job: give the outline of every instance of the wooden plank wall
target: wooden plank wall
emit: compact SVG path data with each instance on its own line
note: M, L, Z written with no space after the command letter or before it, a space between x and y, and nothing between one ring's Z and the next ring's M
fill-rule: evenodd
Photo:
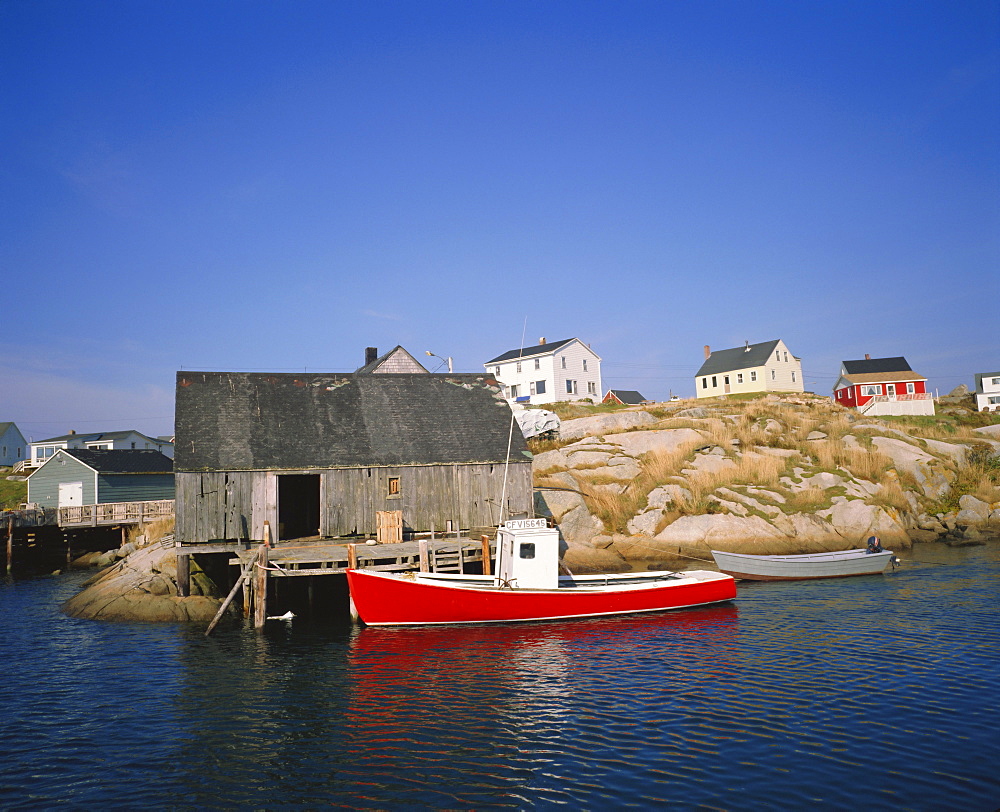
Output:
M443 530L449 520L464 528L496 525L500 518L500 501L503 488L504 467L501 463L402 467L288 471L284 474L320 474L321 534L328 537L376 533L376 512L402 510L405 529L414 531ZM187 544L224 539L262 539L264 520L277 528L277 473L270 471L176 473L176 540ZM508 515L532 514L531 462L510 464L507 487ZM389 495L389 478L400 478L400 493L395 496Z

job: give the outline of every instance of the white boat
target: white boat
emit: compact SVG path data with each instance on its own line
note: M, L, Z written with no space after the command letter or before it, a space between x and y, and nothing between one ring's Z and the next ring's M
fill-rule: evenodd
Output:
M741 554L712 550L712 554L721 572L728 574L738 579L757 580L793 580L831 578L881 573L896 560L892 551L879 549L873 552L862 548L843 551L793 555L759 555Z

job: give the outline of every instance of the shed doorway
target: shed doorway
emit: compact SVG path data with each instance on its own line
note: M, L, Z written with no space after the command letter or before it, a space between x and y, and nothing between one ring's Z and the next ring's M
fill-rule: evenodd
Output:
M320 475L278 475L278 537L283 540L316 536L320 535Z

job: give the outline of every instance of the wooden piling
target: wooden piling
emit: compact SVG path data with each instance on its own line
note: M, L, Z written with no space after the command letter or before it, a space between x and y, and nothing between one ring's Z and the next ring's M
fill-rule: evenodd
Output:
M357 547L356 543L351 543L347 545L348 563L348 568L353 569L358 569L358 564Z
M270 526L269 521L264 521L264 538L259 553L254 581L254 623L255 629L259 630L263 628L266 623L269 552L271 540Z
M259 551L253 555L249 561L244 567L236 582L207 629L204 635L208 636L213 630L234 598L241 585L245 585L248 579L252 577L251 570L258 559L259 555Z
M6 548L6 571L8 575L12 572L13 550L14 526L14 520L13 516L8 516L8 522Z
M486 535L481 535L482 555L482 573L485 575L491 575L491 549L489 537Z
M176 560L176 570L177 596L182 598L190 595L190 555L177 555Z
M419 560L419 568L420 572L430 572L429 545L428 540L418 540Z

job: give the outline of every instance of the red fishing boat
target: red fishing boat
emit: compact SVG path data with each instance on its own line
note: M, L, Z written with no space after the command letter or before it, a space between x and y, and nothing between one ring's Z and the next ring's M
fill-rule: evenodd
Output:
M412 625L514 622L593 617L679 609L728 601L736 597L735 581L731 576L712 571L626 573L592 576L559 576L558 571L559 533L542 519L509 520L498 530L496 574L479 576L420 573L388 573L349 568L347 575L354 607L361 620L369 625Z

